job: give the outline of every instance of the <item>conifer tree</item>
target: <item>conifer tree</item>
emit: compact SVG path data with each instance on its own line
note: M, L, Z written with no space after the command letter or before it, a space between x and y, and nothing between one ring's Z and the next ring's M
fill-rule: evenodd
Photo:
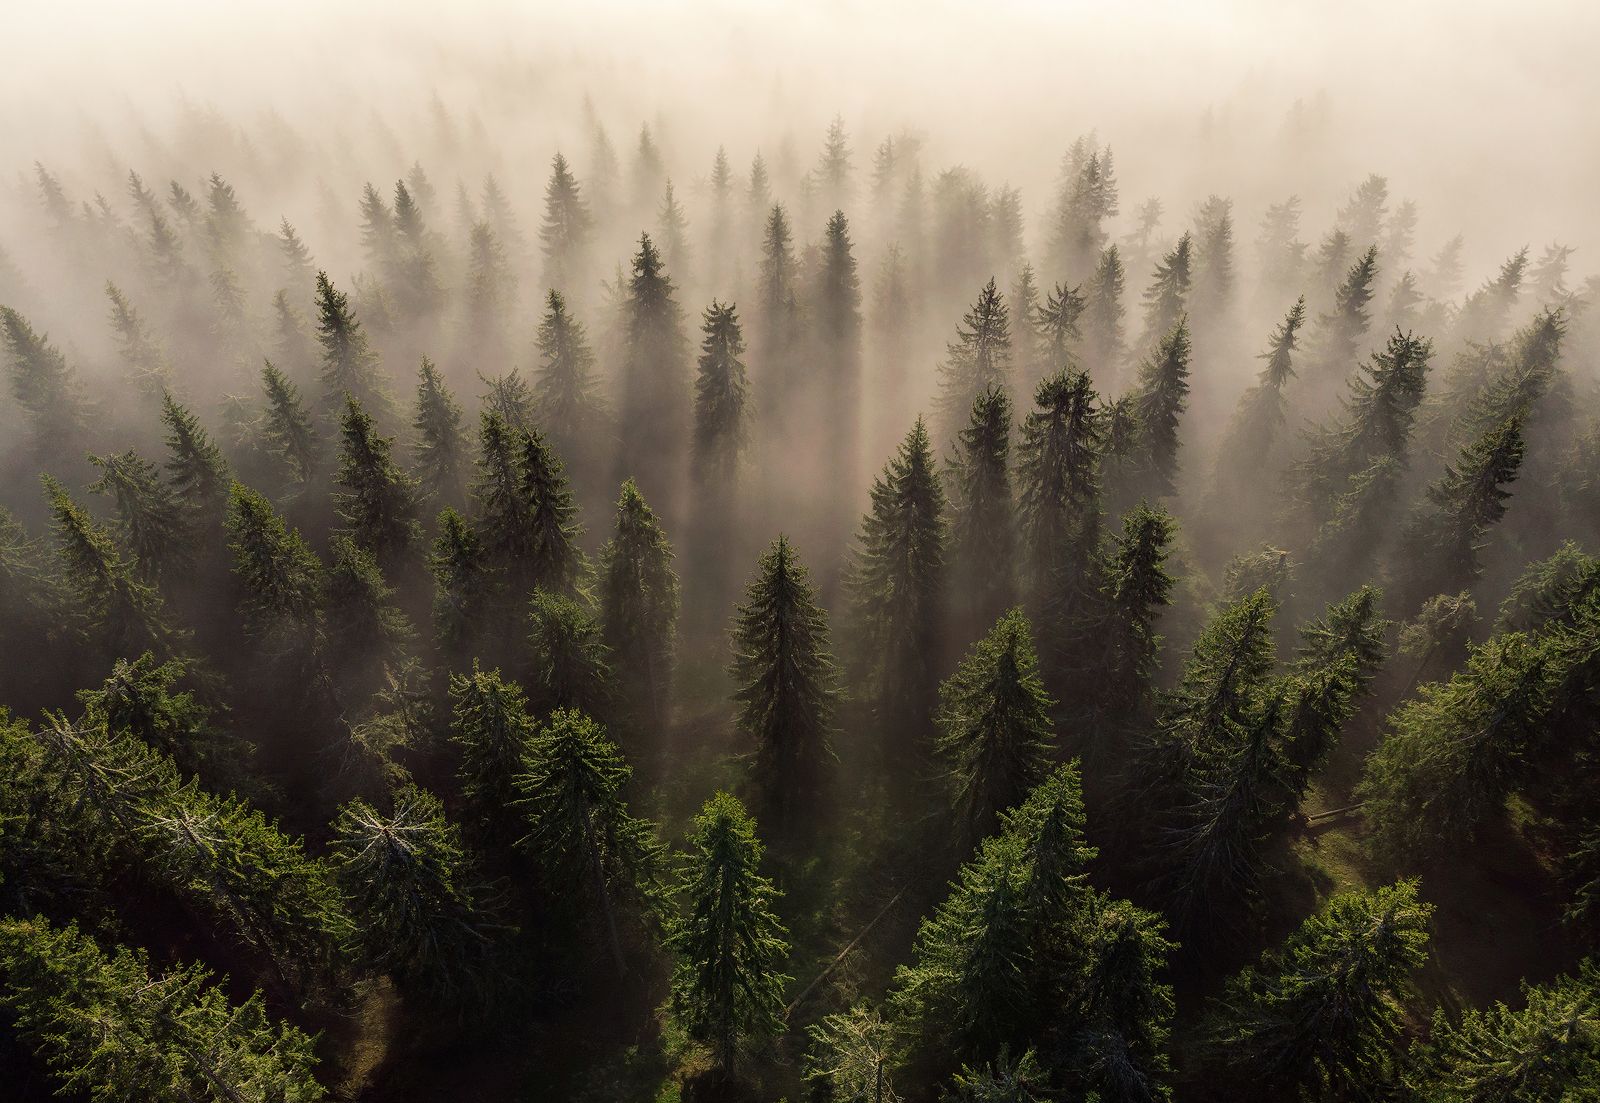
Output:
M1099 696L1105 716L1130 727L1148 716L1152 695L1151 681L1161 640L1155 629L1163 608L1170 604L1174 579L1165 568L1176 526L1170 514L1141 502L1123 517L1121 532L1115 536L1104 567L1105 619L1105 664Z
M1042 604L1064 589L1060 567L1085 562L1098 544L1100 520L1099 455L1103 439L1104 417L1087 373L1063 370L1040 382L1035 392L1035 407L1023 422L1017 469L1020 526L1026 567L1037 600Z
M1259 485L1285 419L1287 404L1283 389L1295 375L1293 361L1305 315L1305 297L1301 295L1271 335L1267 350L1257 357L1265 362L1255 384L1241 396L1237 408L1218 449L1213 478L1213 491L1219 500L1240 501Z
M92 637L113 657L138 654L148 649L165 650L173 638L158 593L138 579L119 553L108 534L50 475L42 476L61 559L63 580L74 616L90 631Z
M1124 304L1125 274L1117 245L1110 245L1101 254L1091 279L1087 281L1083 318L1085 370L1095 378L1109 383L1122 357L1124 342Z
M695 391L694 460L701 494L713 497L725 511L728 507L727 492L731 489L746 436L747 377L743 361L744 341L735 307L714 301L704 312L702 330L704 334Z
M190 677L196 666L191 660L174 659L159 663L149 651L132 660L118 659L101 687L77 693L88 724L105 726L108 732L129 734L170 758L186 773L196 773L201 768L216 765L227 752L226 738L210 723L210 710L189 691L176 689L179 683Z
M450 505L459 504L464 489L467 463L466 444L462 428L462 410L432 361L425 355L421 360L412 425L414 435L411 448L418 481L422 491L437 501Z
M1009 313L992 277L981 290L977 300L964 316L955 341L948 344L945 363L941 367L941 407L949 436L955 436L961 422L973 407L974 401L992 387L1005 391L1009 388L1011 369L1011 339Z
M506 357L506 311L515 292L515 278L504 248L487 223L479 222L473 225L469 236L463 319L462 343L466 351L480 362L496 366L504 364Z
M1174 480L1178 470L1179 426L1181 416L1188 407L1190 343L1187 319L1181 316L1175 326L1161 338L1154 351L1142 365L1135 403L1146 470L1143 480L1154 494L1167 497L1175 492Z
M472 656L489 620L496 589L487 549L470 522L447 506L439 515L428 565L434 578L435 590L432 613L435 638L442 652L458 662Z
M1402 1002L1412 973L1425 962L1431 906L1418 902L1416 882L1402 882L1370 892L1349 892L1334 897L1280 946L1230 980L1221 999L1210 1039L1213 1076L1219 1081L1265 1092L1327 1098L1360 1097L1392 1075L1402 1024Z
M605 716L615 694L613 671L600 623L585 605L567 594L536 590L531 603L529 635L529 678L532 711L539 716L560 708L577 710L591 717Z
M1466 1008L1454 1023L1442 1009L1436 1012L1427 1042L1416 1045L1404 1077L1405 1086L1421 1103L1468 1103L1472 1101L1518 1101L1522 1103L1555 1103L1582 1098L1600 1088L1600 974L1592 963L1581 965L1576 976L1563 975L1544 985L1523 984L1524 1005L1514 1011L1500 1001L1484 1009Z
M159 343L149 332L142 315L114 283L107 281L106 292L111 304L110 320L129 379L136 388L153 397L159 394L170 385L171 372Z
M653 497L674 502L675 479L669 477L670 458L684 455L690 410L686 351L680 311L673 297L674 284L665 271L664 260L646 233L634 258L626 308L626 351L620 383L621 470L625 477L639 481L649 488Z
M593 227L593 219L578 182L563 155L559 151L553 157L550 177L545 190L545 214L540 230L540 241L543 258L543 284L547 291L564 292L582 287L586 247Z
M449 690L452 710L451 737L460 750L459 775L462 795L471 811L475 826L485 838L508 842L514 827L511 805L516 796L514 783L535 728L528 715L525 694L515 683L504 680L498 670L483 671L475 659L471 674L451 675Z
M870 692L882 720L889 724L904 748L916 755L922 729L931 713L937 680L936 656L945 604L945 496L939 482L926 425L920 417L871 489L871 507L862 520L847 582L857 630L855 645L865 665Z
M263 496L236 482L232 486L227 525L233 557L233 571L240 588L239 605L247 629L267 646L271 653L291 653L304 660L315 654L322 647L320 602L323 584L321 563L296 531L291 530Z
M116 504L120 540L144 581L158 587L178 581L192 562L187 521L172 490L162 481L154 463L129 450L109 457L89 457L102 474L90 487L90 491L111 496Z
M757 291L758 299L754 345L763 374L761 393L764 413L784 424L783 419L793 416L789 408L796 395L799 381L796 347L800 337L797 267L792 245L792 234L786 212L781 204L776 204L766 218Z
M741 1041L773 1039L783 1028L782 994L790 978L779 971L788 954L787 932L771 909L779 893L758 871L763 851L753 821L738 800L725 792L711 798L696 818L692 853L683 865L682 890L687 900L686 912L674 926L667 944L678 958L672 985L672 1005L691 1037L708 1045L718 1069L731 1073Z
M72 456L74 443L81 439L88 411L75 373L55 346L48 343L47 336L35 332L26 319L10 307L0 307L0 320L10 361L11 392L15 400L31 418L37 455L53 460L65 460Z
M522 436L519 493L525 511L527 563L527 577L532 586L555 590L571 589L586 566L577 544L582 531L576 520L577 508L566 479L564 467L539 431L535 431Z
M1144 342L1147 347L1153 347L1173 330L1183 318L1188 306L1188 299L1192 277L1192 237L1186 232L1156 267L1150 285L1144 293Z
M564 296L553 290L546 296L546 311L540 323L537 343L541 361L533 385L535 417L548 434L559 455L570 456L581 470L598 463L596 442L602 435L606 409L593 377L594 359L583 325L569 313Z
M381 566L392 571L406 560L420 539L417 483L398 466L391 456L393 439L379 434L373 420L355 397L347 393L340 425L341 436L339 486L335 499L336 509L356 544L373 555Z
M800 819L814 812L834 757L829 738L837 705L836 671L829 650L828 619L809 580L809 574L785 536L780 536L762 556L734 618L730 672L736 684L737 722L744 735L754 744L754 774L762 795L762 804L780 835L792 829Z
M465 1011L481 1004L496 987L495 942L509 931L496 912L493 890L482 881L455 825L448 821L437 797L409 783L393 792L389 815L358 798L342 807L333 827L332 854L339 880L354 915L349 950L365 968L392 975L404 989L445 1007Z
M575 708L555 709L530 744L516 783L519 806L526 810L528 831L518 845L533 856L549 885L569 901L574 891L585 898L575 917L586 926L598 917L610 956L619 974L627 972L621 931L624 920L652 927L662 908L664 849L655 839L652 825L631 816L622 795L632 772L598 723Z
M319 271L316 279L317 339L323 350L322 378L325 407L330 410L341 409L348 394L380 420L388 420L392 411L376 353L371 349L366 335L349 304L348 295L334 287L325 272Z
M268 451L272 454L283 473L284 486L303 489L317 473L321 447L314 420L306 408L294 383L269 360L264 362L262 380L267 403L261 421L261 435Z
M1370 322L1369 307L1377 274L1377 249L1371 245L1350 269L1335 292L1333 313L1320 316L1322 346L1320 353L1323 362L1333 371L1344 371L1344 366L1358 359Z
M969 426L961 432L951 472L954 489L951 517L952 598L961 624L961 637L969 638L1015 603L1016 589L1012 573L1016 542L1016 525L1009 464L1011 405L1005 391L992 386L974 400Z
M166 466L168 480L188 515L192 531L203 537L219 523L227 505L231 475L220 447L214 443L196 416L168 393L163 398L162 420L167 429L166 444L168 455Z
M630 672L629 684L623 688L624 704L633 723L659 729L666 720L674 660L679 599L678 579L672 567L673 551L656 516L632 480L623 484L617 510L614 534L601 551L598 574L599 601L606 642L614 654L618 668Z
M687 216L683 206L677 201L672 181L668 178L662 200L657 212L658 236L666 263L682 282L691 282L690 273L691 252L688 237L689 228Z
M75 924L57 928L43 917L0 919L0 974L6 978L0 1000L68 1091L87 1091L93 1099L182 1099L205 1103L234 1103L246 1099L310 1103L326 1096L312 1074L316 1061L312 1040L293 1026L271 1020L259 993L235 1004L202 965L190 963L153 975L146 955L121 946L108 955Z
M1082 337L1081 320L1089 303L1080 284L1069 288L1058 282L1034 313L1023 317L1033 319L1042 338L1045 367L1051 371L1064 370L1078 365L1077 349Z
M1006 613L983 639L974 644L955 672L940 688L938 750L951 766L955 809L970 841L989 835L1000 813L1021 803L1023 797L1044 779L1055 739L1050 716L1055 704L1043 687L1028 620L1019 608Z
M363 668L392 661L411 637L411 626L403 614L390 603L394 595L373 554L342 533L333 538L325 581L324 609L331 654L352 681Z
M853 486L857 475L859 400L861 381L861 292L849 226L843 212L836 210L826 225L812 307L813 329L819 362L816 373L821 392L822 439L831 443L823 450L828 464L824 474L831 486Z
M1427 488L1427 507L1414 513L1404 529L1395 562L1395 587L1397 607L1408 612L1419 608L1424 600L1435 592L1453 592L1474 582L1482 571L1478 556L1486 531L1504 516L1510 492L1504 488L1515 479L1525 453L1520 418L1513 417L1490 430L1462 452L1456 466L1445 468L1445 474Z

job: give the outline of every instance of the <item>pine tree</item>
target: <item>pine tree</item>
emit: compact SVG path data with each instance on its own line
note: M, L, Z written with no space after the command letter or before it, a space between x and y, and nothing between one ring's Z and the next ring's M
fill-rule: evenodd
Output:
M973 407L974 401L991 388L1007 391L1010 383L1011 365L1011 339L1009 313L992 277L981 291L977 300L964 316L955 341L948 344L945 363L941 367L941 411L949 430L946 436L955 436L961 422Z
M573 709L593 717L605 716L615 695L613 671L601 624L585 605L568 595L538 589L532 597L529 621L529 677L532 712L542 716L556 709Z
M525 694L515 683L504 680L498 670L483 671L475 660L470 675L451 675L449 690L452 709L451 737L460 750L459 772L461 793L480 833L490 840L507 841L515 827L511 807L516 795L514 782L535 729L528 715Z
M340 424L341 440L339 481L340 491L334 496L337 511L357 545L374 555L380 565L391 571L405 562L422 536L418 519L418 484L395 463L391 455L393 438L379 435L373 420L355 397L347 394Z
M82 439L89 411L75 373L57 348L49 343L46 335L36 333L26 319L10 307L0 307L0 319L11 364L12 396L32 419L36 454L52 462L64 461L74 456L76 442Z
M1049 371L1064 370L1077 366L1078 358L1076 351L1082 338L1081 320L1088 307L1088 300L1080 285L1068 287L1059 283L1047 294L1045 303L1031 314L1021 316L1034 320L1042 337L1044 365Z
M137 578L119 553L107 532L48 474L42 480L51 511L54 531L60 554L63 580L73 614L91 633L93 639L112 657L136 655L150 648L163 652L173 639L158 593Z
M952 600L956 604L963 638L970 638L1016 602L1016 588L1012 573L1016 543L1016 525L1009 464L1011 405L1004 391L992 386L974 400L969 426L960 433L957 455L951 469L954 491L951 515Z
M411 450L419 486L433 499L451 506L460 503L464 489L467 460L461 408L430 359L425 356L421 360L414 413L411 424L414 434Z
M1422 1103L1511 1103L1553 1103L1581 1099L1600 1088L1600 975L1592 963L1585 963L1576 976L1564 975L1542 985L1523 984L1524 1005L1515 1011L1499 1001L1485 1009L1466 1008L1455 1023L1442 1010L1436 1011L1427 1043L1418 1044L1404 1076L1407 1089Z
M1395 562L1396 607L1409 613L1435 592L1452 592L1470 585L1483 571L1478 556L1486 531L1504 516L1510 492L1503 488L1515 479L1525 453L1520 418L1513 417L1491 429L1461 453L1456 467L1446 467L1444 476L1428 487L1426 509L1420 509L1407 521Z
M726 510L741 451L746 441L745 423L748 385L743 361L744 341L735 307L715 301L704 312L702 330L704 335L695 388L694 461L702 495L709 494Z
M1163 510L1141 503L1123 517L1121 532L1115 536L1103 569L1105 610L1104 665L1098 696L1104 720L1131 730L1149 716L1153 690L1151 684L1161 640L1155 629L1163 608L1170 604L1175 579L1164 569L1177 526L1171 516Z
M797 267L792 245L792 233L783 205L773 205L766 219L757 292L758 300L754 343L764 374L762 382L763 410L771 418L793 417L790 411L800 379L796 355L800 334Z
M462 322L463 326L462 343L466 353L480 362L493 366L504 365L507 356L505 316L515 294L515 277L504 247L486 221L473 224L469 235Z
M339 880L355 917L349 950L366 969L391 974L402 987L435 1004L465 1012L481 1005L499 984L494 961L496 942L510 931L497 914L493 890L482 881L456 827L448 821L437 797L409 783L393 792L390 815L359 799L342 806L333 827L332 854Z
M411 626L403 614L390 603L395 592L389 587L373 553L341 533L333 538L330 549L330 562L325 575L324 605L330 654L346 672L346 681L368 681L359 675L366 667L391 663L412 636Z
M1103 443L1104 416L1087 373L1066 370L1041 381L1035 392L1035 407L1023 422L1017 469L1020 525L1026 568L1037 604L1044 605L1070 581L1063 577L1061 567L1081 566L1097 547L1101 515L1099 455Z
M111 303L110 320L129 379L137 389L152 397L158 395L170 385L171 371L161 347L149 331L141 314L114 283L106 281L106 294Z
M1526 771L1525 761L1548 735L1559 670L1550 649L1520 634L1496 636L1474 650L1466 665L1446 682L1424 686L1389 719L1389 732L1368 760L1359 792L1380 849L1413 855L1468 838L1487 817L1495 813Z
M1369 307L1377 274L1377 250L1374 246L1369 248L1351 268L1335 292L1333 313L1320 316L1322 346L1319 357L1331 370L1342 371L1346 365L1358 359L1370 322Z
M325 272L319 271L316 279L317 339L323 350L322 378L325 407L330 410L341 408L348 394L380 420L388 420L393 412L375 352L370 347L366 335L350 306L347 294L334 288Z
M1267 349L1257 357L1265 362L1256 383L1241 396L1235 413L1218 448L1213 478L1213 492L1219 500L1241 501L1260 484L1265 470L1269 469L1278 435L1285 421L1287 404L1283 389L1295 375L1293 362L1300 331L1305 321L1305 296L1301 295L1271 335Z
M820 441L827 466L824 475L832 486L855 486L859 440L859 397L861 385L861 291L848 223L842 211L835 211L826 226L812 306L813 335L817 343L816 377L822 399Z
M93 1099L182 1099L205 1103L233 1103L246 1099L269 1099L286 1103L311 1103L326 1096L312 1072L316 1062L312 1040L293 1026L270 1019L259 993L235 1004L204 967L194 963L152 975L146 955L123 947L108 955L75 925L54 928L45 918L0 920L0 972L7 981L0 999L68 1092L86 1091Z
M180 682L191 679L196 667L192 660L174 659L159 663L149 651L132 660L118 658L104 682L97 689L78 691L87 724L104 727L108 732L130 735L172 759L186 774L228 764L220 761L233 749L211 722L209 709L189 691L176 689Z
M1153 347L1167 336L1181 321L1187 309L1192 275L1192 238L1186 232L1155 268L1150 285L1144 293L1144 345Z
M1191 311L1206 338L1220 336L1227 326L1233 302L1235 284L1232 201L1213 194L1202 203L1195 217L1197 238Z
M111 496L116 504L120 542L131 555L143 581L159 587L180 580L193 561L187 521L172 490L162 481L154 463L129 450L109 457L90 457L91 462L101 470L100 478L89 487L90 491Z
M227 523L234 575L240 587L239 606L247 629L267 646L270 653L291 653L304 661L322 648L320 602L323 585L323 566L298 533L290 529L263 496L236 482L232 487Z
M552 290L546 297L546 311L538 330L540 365L534 381L535 417L548 433L559 454L586 461L578 464L580 470L597 463L595 442L602 436L606 410L593 377L594 359L583 325L568 312L563 295Z
M862 520L847 581L856 627L855 646L865 665L870 693L882 721L889 724L904 748L919 754L918 740L931 711L937 680L937 654L945 603L945 496L939 482L926 425L920 417L871 489L871 507Z
M663 256L668 267L677 274L678 281L692 283L690 270L691 252L688 238L689 230L688 219L683 207L677 200L671 178L666 181L663 197L657 213L658 238L661 242Z
M516 781L519 806L526 810L528 832L517 845L531 854L556 895L570 901L574 892L583 894L584 904L573 909L580 924L587 926L599 917L610 956L620 976L627 971L621 929L625 917L649 928L662 910L665 848L655 840L653 826L630 815L622 794L632 773L600 725L577 709L562 708L555 710L531 742Z
M646 233L634 258L626 309L626 353L620 381L621 470L625 476L642 482L659 499L675 501L676 480L669 459L684 455L690 410L684 338L680 311L673 297L674 284L667 275L661 255Z
M1191 350L1187 318L1181 316L1176 324L1159 342L1142 366L1136 400L1136 412L1146 471L1143 479L1154 494L1167 497L1175 493L1174 480L1178 470L1179 422L1187 407L1189 364Z
M984 638L973 645L954 674L940 686L938 750L951 766L955 809L970 841L989 835L1000 813L1021 803L1023 797L1044 779L1055 739L1050 716L1055 704L1043 687L1028 620L1019 608L1004 615Z
M472 656L491 616L491 606L497 589L485 545L468 521L453 509L446 507L437 518L435 537L428 563L435 585L432 615L435 638L444 655L458 661Z
M629 685L624 687L624 704L634 725L659 729L666 721L674 658L679 598L678 579L672 568L673 552L656 516L632 480L623 484L617 510L614 534L600 553L598 580L600 608L606 643L612 649L618 668L630 672Z
M314 420L306 408L294 383L268 360L263 363L262 380L267 405L261 420L261 433L264 443L283 471L283 485L303 489L317 473L321 447Z
M181 502L193 531L203 537L219 523L227 506L231 474L221 450L212 440L196 416L168 393L163 398L162 420L167 429L166 444L168 455L166 466L169 483Z
M782 835L813 813L835 758L829 740L838 699L837 674L830 652L827 618L808 576L787 538L780 536L762 556L734 618L730 672L735 682L739 729L754 745L753 772L774 827Z
M1083 319L1084 341L1084 367L1094 377L1109 382L1122 359L1124 342L1123 318L1125 311L1122 300L1125 286L1125 274L1117 245L1111 245L1102 252L1092 277L1087 283Z
M553 157L550 177L545 190L545 214L540 230L541 251L543 255L543 284L548 291L564 292L584 286L583 274L588 240L593 228L593 219L578 182L561 152Z
M1418 902L1416 882L1402 882L1370 892L1349 892L1334 897L1280 946L1228 981L1209 1040L1214 1081L1235 1084L1253 1091L1324 1098L1360 1097L1392 1075L1402 1024L1402 1002L1411 974L1425 962L1431 906Z
M692 855L685 861L681 888L687 899L687 911L674 926L667 944L678 958L672 982L672 1005L691 1037L710 1046L716 1066L725 1072L732 1071L740 1041L773 1039L783 1030L782 994L790 978L779 971L788 954L787 933L770 907L779 894L758 871L763 849L755 833L755 824L736 797L721 792L709 800L695 820Z
M840 207L849 201L853 194L853 171L850 148L842 117L836 115L830 122L825 139L824 147L813 175L822 203L829 207Z
M894 1029L879 1013L857 1005L845 1012L827 1015L807 1029L811 1042L806 1061L806 1077L825 1098L853 1103L896 1103L902 1098L893 1087L897 1047Z
M577 508L566 478L563 464L537 430L522 436L519 493L524 512L526 559L526 581L533 587L555 590L568 590L575 586L586 565L577 544L582 531L577 521Z
M281 221L276 241L280 254L285 286L302 292L305 287L313 282L315 269L310 249L285 216Z

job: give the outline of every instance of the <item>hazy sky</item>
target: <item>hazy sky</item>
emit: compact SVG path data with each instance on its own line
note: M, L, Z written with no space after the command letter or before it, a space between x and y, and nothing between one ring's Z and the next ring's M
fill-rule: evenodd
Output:
M721 141L740 162L783 121L808 159L828 118L842 112L865 159L876 136L909 124L928 132L935 164L966 162L1019 185L1036 211L1071 137L1093 127L1116 148L1127 203L1149 193L1191 198L1212 190L1235 196L1247 223L1262 203L1294 190L1306 196L1308 228L1325 225L1333 206L1366 171L1389 175L1392 195L1420 200L1424 251L1464 227L1476 267L1523 244L1559 238L1580 247L1576 270L1587 272L1600 184L1600 132L1591 116L1600 99L1600 6L1585 2L1411 3L1220 0L1201 3L955 3L948 0L650 3L359 2L163 0L91 4L13 0L6 5L7 63L0 68L0 117L10 171L75 155L91 122L113 144L138 126L159 131L166 113L186 99L244 121L271 109L316 138L359 124L375 109L400 130L437 94L455 111L477 114L493 141L526 150L527 164L542 164L556 145L576 143L585 94L623 137L642 119L666 118L669 153L698 170ZM1290 104L1325 104L1316 149L1289 146L1281 137Z

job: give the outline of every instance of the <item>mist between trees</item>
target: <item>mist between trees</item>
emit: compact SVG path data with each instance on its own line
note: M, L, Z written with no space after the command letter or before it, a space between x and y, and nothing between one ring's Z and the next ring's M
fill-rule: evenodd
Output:
M415 73L403 96L362 95L315 113L281 75L262 83L287 114L179 100L113 123L89 88L78 126L55 103L18 128L0 226L0 781L0 1077L20 1100L912 1100L1587 1100L1600 1093L1600 809L1593 786L1600 728L1600 279L1585 268L1591 213L1452 191L1447 165L1476 165L1480 146L1397 111L1370 146L1403 167L1358 152L1372 92L1292 91L1279 64L1255 78L1271 95L1182 105L1176 88L1064 130L1017 101L976 137L971 105L865 106L883 73L843 80L839 115L814 119L788 83L818 66L827 9L795 20L799 59L767 70L738 59L658 103L609 79L637 42L498 54L453 21L423 62L410 9L330 86L367 72ZM731 109L727 135L697 95L754 71L771 90ZM782 32L778 16L718 31L748 45ZM878 14L836 56L841 66L886 33ZM1214 18L1268 36L1260 13L1222 6ZM1547 197L1593 174L1580 150ZM1207 76L1232 54L1206 46L1192 63ZM1455 35L1495 23L1472 8Z

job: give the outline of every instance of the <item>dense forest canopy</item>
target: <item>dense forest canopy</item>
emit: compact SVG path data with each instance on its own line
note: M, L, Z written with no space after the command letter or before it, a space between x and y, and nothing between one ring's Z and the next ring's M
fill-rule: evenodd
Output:
M1596 16L1573 6L1283 10L1245 1L1122 12L1023 5L528 6L320 6L286 3L19 13L0 119L0 875L0 1079L6 1099L258 1103L322 1100L1373 1101L1567 1103L1600 1095L1600 267L1600 156L1588 139Z

